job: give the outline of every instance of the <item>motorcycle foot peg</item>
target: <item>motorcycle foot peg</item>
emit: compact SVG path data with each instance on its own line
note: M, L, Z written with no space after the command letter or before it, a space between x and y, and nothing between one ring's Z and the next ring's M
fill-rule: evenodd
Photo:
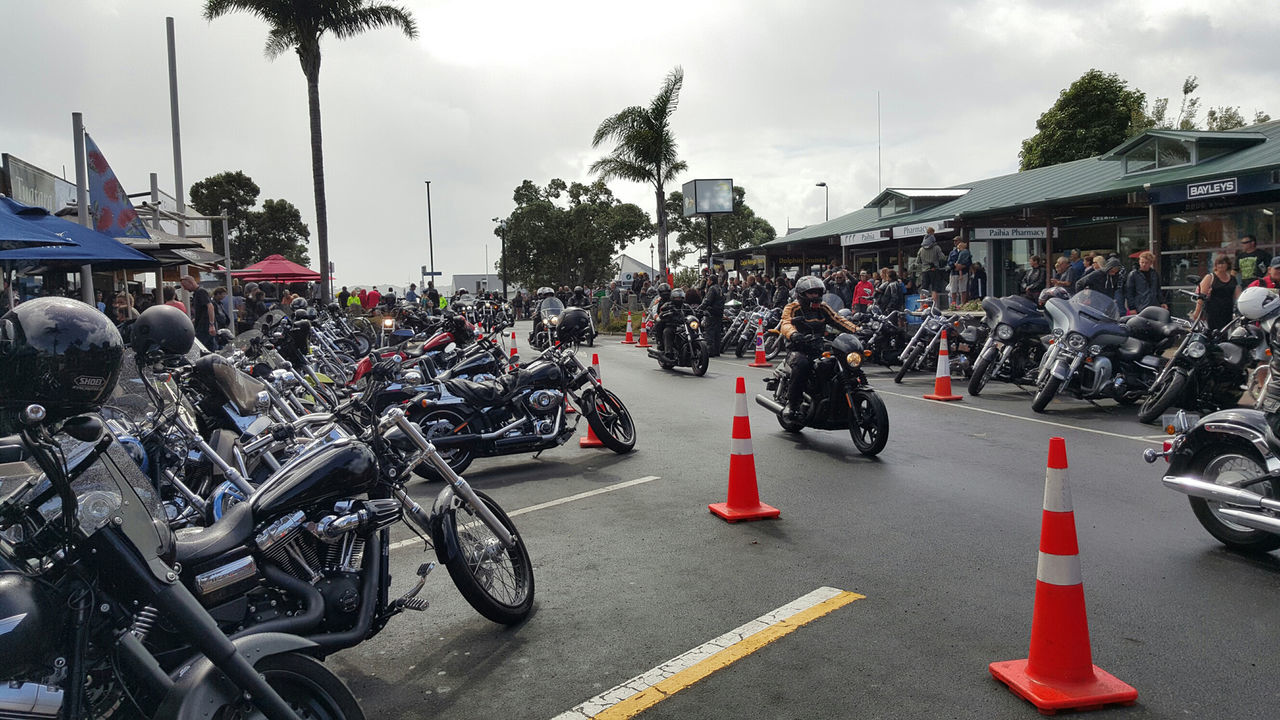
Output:
M396 600L394 603L395 608L399 610L426 611L429 607L429 603L425 598L407 597L403 597Z
M416 575L421 578L425 578L435 567L435 562L428 562L420 565L416 572Z

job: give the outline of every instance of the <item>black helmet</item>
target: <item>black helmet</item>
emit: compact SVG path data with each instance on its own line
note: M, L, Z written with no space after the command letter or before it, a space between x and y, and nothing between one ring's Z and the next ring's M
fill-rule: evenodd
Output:
M674 301L684 302L686 297L685 291L681 288L678 287L670 291L670 299Z
M170 355L184 355L190 351L195 337L194 327L189 317L179 309L168 305L155 305L142 312L132 326L131 346L136 354L144 356L154 352L158 352Z
M670 298L672 291L670 287L667 283L663 282L658 285L657 290L659 297L663 300L667 300Z
M291 303L291 307L296 310L306 309L308 304L306 299L301 297L296 297Z
M579 285L574 287L573 292L576 294L582 294L585 292L584 287Z
M570 340L580 337L581 333L590 328L590 319L586 310L579 308L567 308L559 317L559 322L557 326L557 332L562 340Z
M118 331L105 314L82 302L60 297L41 297L21 304L0 318L0 408L7 415L35 402L43 405L51 419L58 419L97 409L113 392L120 372L124 346Z
M341 306L336 302L330 302L327 307L328 311L332 314L339 314L341 311Z

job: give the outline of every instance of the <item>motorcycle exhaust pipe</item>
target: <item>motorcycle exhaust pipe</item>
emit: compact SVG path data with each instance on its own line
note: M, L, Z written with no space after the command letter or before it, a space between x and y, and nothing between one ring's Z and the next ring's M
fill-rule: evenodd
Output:
M784 412L784 407L771 398L761 394L757 394L755 397L756 402L761 406L776 414L780 414Z
M1241 525L1266 532L1280 535L1280 518L1239 509L1231 508L1219 508L1218 513Z
M1164 476L1161 481L1165 486L1191 496L1243 507L1280 511L1280 501L1268 498L1254 492L1230 486L1220 485L1189 477L1177 476Z

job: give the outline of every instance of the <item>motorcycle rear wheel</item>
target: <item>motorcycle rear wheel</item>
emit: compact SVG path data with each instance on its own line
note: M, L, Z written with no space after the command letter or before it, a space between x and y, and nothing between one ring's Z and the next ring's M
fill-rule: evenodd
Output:
M607 448L619 454L630 452L634 447L637 437L634 422L627 408L613 392L600 386L594 391L589 390L583 396L582 412L593 432Z
M1033 399L1032 406L1032 410L1037 413L1042 413L1057 394L1063 381L1056 376L1050 375L1046 380L1043 386L1038 389Z
M1187 376L1182 373L1175 371L1169 375L1167 382L1158 381L1142 404L1137 417L1138 421L1142 423L1151 423L1158 419L1164 411L1175 404L1181 397L1188 381Z
M424 412L410 413L409 420L416 425L428 440L460 432L468 425L468 421L455 411L443 408L436 408ZM470 448L456 447L439 450L441 456L455 473L462 474L474 459L474 454ZM414 474L421 478L431 481L443 480L435 469L429 463L423 462L413 469ZM432 422L440 423L434 427L429 427Z
M1280 536L1243 526L1218 514L1223 504L1202 498L1189 497L1190 504L1197 519L1209 534L1231 549L1248 553L1266 553L1280 548ZM1223 442L1207 445L1197 450L1190 463L1195 476L1207 482L1217 483L1224 473L1244 474L1248 477L1260 477L1266 475L1265 464L1255 449L1242 443ZM1280 481L1272 480L1238 486L1274 499L1280 497Z
M886 446L889 433L889 419L887 409L880 397L873 392L863 391L856 391L849 396L850 408L849 431L853 442L861 454L868 457L873 457L879 454Z
M456 548L457 552L445 564L453 581L469 604L484 617L499 624L512 625L523 621L532 610L534 591L533 569L524 541L503 509L484 492L474 492L515 539L513 547L504 550L494 533L465 502L442 518L442 530L445 536L445 547Z
M298 653L285 653L265 657L255 663L254 668L294 711L300 717L310 720L364 720L365 716L356 698L344 682L318 660ZM244 720L261 717L261 712L242 701L235 706L225 706L212 715L218 720Z

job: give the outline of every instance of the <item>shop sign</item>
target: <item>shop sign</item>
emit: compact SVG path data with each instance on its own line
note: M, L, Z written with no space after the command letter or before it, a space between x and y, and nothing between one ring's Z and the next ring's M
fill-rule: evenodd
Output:
M1187 200L1199 198L1233 195L1238 192L1238 185L1236 177L1219 179L1189 184L1186 188Z
M851 233L840 235L840 242L841 246L849 246L869 243L878 241L882 239L881 231L878 230L859 233Z
M765 259L763 255L755 255L750 257L742 258L738 263L744 268L750 268L763 267L765 264Z
M936 233L945 233L950 231L950 229L942 227L944 221L939 220L930 222L911 225L898 226L892 229L892 237L896 239L901 238L921 236L925 235L928 228L933 227Z
M778 264L783 265L802 265L810 259L808 259L801 257L781 257L777 259Z
M52 213L64 208L76 199L76 186L48 172L8 154L3 154L3 167L9 180L10 192L13 199L28 205L42 207Z
M1007 227L1003 228L974 228L973 240L1033 239L1044 239L1046 235L1046 227ZM1053 236L1057 237L1057 231L1055 227Z

